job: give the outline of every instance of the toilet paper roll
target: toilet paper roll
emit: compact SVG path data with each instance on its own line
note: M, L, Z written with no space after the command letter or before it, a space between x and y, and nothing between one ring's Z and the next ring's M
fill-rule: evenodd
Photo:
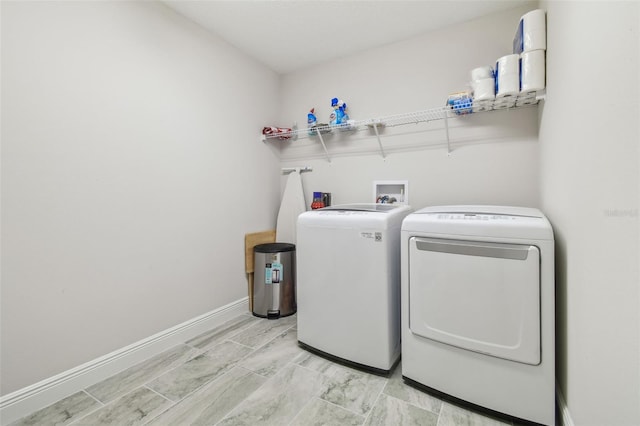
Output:
M512 54L501 57L497 60L496 65L495 93L497 98L508 96L512 96L518 94L520 90L519 81L519 65L520 59L519 55Z
M474 102L479 101L491 100L495 98L495 80L491 77L472 81L471 85L473 89L474 95Z
M513 97L508 97L497 99L494 103L494 108L497 106L503 106L512 107L516 105L517 100L515 96Z
M520 53L535 50L546 50L546 20L545 11L541 9L537 9L527 13L521 17L513 43L513 53Z
M539 101L534 97L535 98L520 100L518 100L515 105L518 107L529 105L534 105L538 103Z
M496 71L495 73L496 77L507 75L519 75L519 65L520 55L516 54L511 54L502 57L497 60L496 65Z
M508 97L513 97L517 96L520 92L519 87L519 75L515 74L509 74L504 76L496 78L496 99Z
M498 110L511 108L516 106L516 103L514 102L512 103L496 103L493 108L494 110Z
M525 92L521 91L519 95L517 97L517 101L526 100L535 99L537 94L537 91L533 91Z
M476 106L489 106L489 107L493 106L494 102L494 100L493 99L483 100L475 100L474 98L473 103L473 105Z
M535 50L533 51L525 52L521 54L521 79L520 86L521 92L532 92L542 90L545 88L545 50Z
M493 73L493 69L489 66L482 66L484 67L479 67L472 70L471 73L471 81L474 81L481 80L489 78L493 78L494 74Z
M476 105L474 104L473 108L472 106L472 111L474 112L478 112L489 111L493 109L493 106L489 105Z

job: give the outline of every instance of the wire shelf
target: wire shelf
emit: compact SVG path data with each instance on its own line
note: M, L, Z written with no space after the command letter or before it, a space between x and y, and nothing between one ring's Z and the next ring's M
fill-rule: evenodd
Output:
M325 125L316 127L310 130L309 128L293 129L289 132L263 135L263 140L295 140L299 138L314 137L319 135L325 135L335 132L361 131L375 127L391 127L409 124L414 124L443 119L445 114L450 113L454 117L453 111L446 107L441 107L428 110L401 114L386 116L358 121L352 120L346 124L333 126Z
M544 93L532 92L515 96L505 97L489 100L476 100L468 107L456 109L450 106L446 106L413 112L386 116L357 121L352 119L346 124L334 126L325 125L317 126L311 129L294 127L291 131L283 133L263 134L262 141L273 140L285 140L294 141L301 138L315 138L320 141L327 157L327 161L332 161L323 138L330 134L338 132L343 133L356 132L364 130L374 131L378 141L382 157L386 158L379 130L385 127L393 127L412 124L427 123L433 121L444 120L447 140L448 152L450 154L448 119L462 117L474 114L507 109L515 109L537 105L540 99L544 99Z

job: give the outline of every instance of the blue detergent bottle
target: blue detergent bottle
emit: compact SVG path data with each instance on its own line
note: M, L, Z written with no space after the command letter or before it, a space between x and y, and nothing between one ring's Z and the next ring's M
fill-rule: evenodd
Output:
M345 102L336 98L332 98L331 103L333 110L330 116L330 125L335 126L347 125L347 121L350 119L346 111L347 106Z
M315 127L317 124L317 118L314 112L314 108L312 108L308 114L308 134L311 135L315 134Z

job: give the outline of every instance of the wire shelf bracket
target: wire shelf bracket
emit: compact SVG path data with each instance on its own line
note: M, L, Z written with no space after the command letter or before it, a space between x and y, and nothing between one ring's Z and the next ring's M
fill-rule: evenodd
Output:
M324 140L320 131L316 131L317 135L320 141L326 156L329 163L331 163L331 158L325 144Z
M375 121L372 125L372 129L373 128L376 135L380 150L381 154L383 159L386 160L386 156L382 143L379 131L378 132L378 127L379 123L375 123Z
M450 138L449 131L448 118L448 114L446 110L443 115L444 119L446 137L447 145L447 155L449 156L451 155Z

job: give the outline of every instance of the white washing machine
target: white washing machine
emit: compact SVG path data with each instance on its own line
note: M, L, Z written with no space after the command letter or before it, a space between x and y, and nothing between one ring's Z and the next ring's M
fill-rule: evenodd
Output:
M555 324L554 245L553 232L549 222L539 210L527 208L492 206L444 206L424 208L406 217L402 227L402 373L407 383L502 414L546 425L555 424Z
M412 210L409 206L382 204L352 204L335 206L303 213L297 219L297 323L299 344L305 349L336 360L381 374L387 374L398 360L400 353L400 234L402 221Z

